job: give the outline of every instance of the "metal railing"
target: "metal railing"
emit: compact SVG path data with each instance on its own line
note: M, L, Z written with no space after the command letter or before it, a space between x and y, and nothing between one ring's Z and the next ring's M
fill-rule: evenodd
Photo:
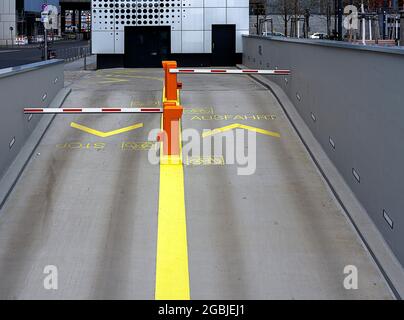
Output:
M87 47L76 47L66 48L51 50L52 51L56 54L56 58L58 59L62 59L66 62L71 62L91 55L91 51L90 46L85 46Z

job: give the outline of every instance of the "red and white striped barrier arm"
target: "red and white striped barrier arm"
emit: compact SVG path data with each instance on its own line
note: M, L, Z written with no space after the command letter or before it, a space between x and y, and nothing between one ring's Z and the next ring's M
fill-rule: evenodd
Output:
M202 69L180 68L175 68L177 69L172 68L171 70L170 68L170 73L179 74L255 74L278 75L290 75L292 71L288 70L268 70L246 69Z
M162 113L164 108L24 108L24 113L27 114L78 114L85 113L89 114L114 113Z

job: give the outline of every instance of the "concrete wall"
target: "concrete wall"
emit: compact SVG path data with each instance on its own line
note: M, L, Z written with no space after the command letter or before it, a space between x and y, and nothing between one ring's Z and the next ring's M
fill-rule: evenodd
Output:
M36 126L42 115L37 115L30 116L23 113L23 108L34 107L47 107L59 91L63 88L64 84L63 61L59 60L46 61L12 68L0 69L0 172L0 180Z
M0 45L12 44L12 38L15 39L16 25L16 13L15 0L1 0L0 3ZM10 27L13 27L13 33L10 32Z
M286 93L299 113L355 195L362 204L402 265L404 265L404 147L404 51L396 48L372 48L327 41L317 41L279 38L265 39L254 36L243 37L244 47L243 62L247 67L292 69L292 76L272 78Z

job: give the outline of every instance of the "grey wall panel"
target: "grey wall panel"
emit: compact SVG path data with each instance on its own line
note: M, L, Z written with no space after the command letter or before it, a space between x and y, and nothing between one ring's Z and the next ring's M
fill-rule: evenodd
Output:
M264 68L283 68L292 70L292 76L271 79L283 88L314 135L372 219L399 260L404 266L404 146L403 142L404 138L404 51L395 49L367 48L324 41L319 41L250 37L243 37L244 52L242 61L247 67ZM393 229L387 222L383 215L384 209L393 222Z
M63 88L64 84L63 61L53 60L53 61L34 63L34 64L0 70L0 180L36 126L41 116L37 115L30 116L23 113L23 108L36 107L47 107L59 91Z
M8 1L1 0L0 3L0 45L10 45L15 37L16 24L15 5L15 0L6 0ZM13 31L10 33L10 27L13 27Z
M126 26L171 26L172 33L171 37L173 53L211 53L211 44L210 37L212 24L235 24L237 32L236 36L237 42L236 52L240 53L242 49L242 34L248 34L249 26L249 0L243 0L169 0L92 0L92 28L93 32L92 41L93 53L100 54L124 54L124 31Z

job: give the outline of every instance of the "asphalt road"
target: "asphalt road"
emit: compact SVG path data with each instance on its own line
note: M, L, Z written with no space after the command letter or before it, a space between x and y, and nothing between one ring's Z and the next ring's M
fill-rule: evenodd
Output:
M42 51L43 50L39 50L39 45L36 47L31 47L31 46L27 48L15 46L13 47L0 47L0 68L4 68L22 65L36 62L41 61ZM73 41L68 41L56 42L50 47L58 51L63 51L64 49L82 47L88 46L88 41L79 41L71 40ZM59 55L63 58L62 54Z
M245 165L230 162L231 154L218 149L214 156L227 162L202 161L196 149L187 154L184 147L184 175L187 239L184 244L188 249L190 299L391 299L392 295L382 275L316 168L274 96L263 87L245 76L209 76L189 75L181 77L184 87L180 100L185 109L182 123L183 129L194 129L197 137L206 129L217 129L237 123L242 125L280 133L279 137L259 133L256 138L256 165L251 175L239 175L237 169ZM53 121L2 210L0 217L0 299L153 299L155 294L158 238L157 234L164 226L158 220L163 208L159 208L159 182L162 178L159 166L149 162L148 151L155 146L148 138L149 130L160 127L160 117L154 114L118 115L59 115ZM66 72L66 81L73 90L64 103L63 107L160 107L163 72L159 69L112 69L108 70ZM344 289L344 268L349 265L357 267L359 276L358 290ZM48 265L58 269L58 288L50 289L44 285ZM94 134L96 130L108 132L140 123L144 124L142 128L102 138ZM71 121L94 130L85 131L72 128ZM253 146L237 142L235 146L247 152ZM166 233L175 236L179 222L174 219L173 228ZM172 246L181 245L173 241Z

